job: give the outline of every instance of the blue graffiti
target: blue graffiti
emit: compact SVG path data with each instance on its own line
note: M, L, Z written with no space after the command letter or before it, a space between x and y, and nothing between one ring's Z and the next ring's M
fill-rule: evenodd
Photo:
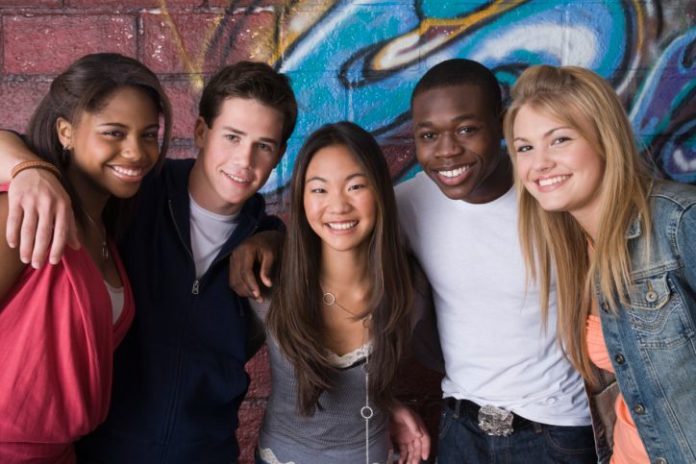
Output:
M282 189L288 182L297 152L304 137L323 123L343 119L353 120L374 133L384 145L392 139L408 137L410 95L417 80L435 63L454 57L465 57L480 61L495 71L506 92L523 69L532 64L572 64L591 68L610 81L622 97L628 100L642 77L637 72L646 66L649 47L655 44L654 28L647 25L661 20L657 0L587 2L543 1L484 1L460 3L422 0L396 6L391 2L342 0L336 2L284 52L276 67L291 76L301 109L296 132L289 142L287 154L263 190L267 193ZM661 165L668 175L681 180L694 181L696 169L694 158L694 33L692 29L671 44L654 66L633 106L632 119L638 132L647 144L657 146ZM417 168L412 158L395 167L396 177L411 175ZM663 93L654 92L670 84L664 82L663 75L673 73L678 68L679 90L664 89Z

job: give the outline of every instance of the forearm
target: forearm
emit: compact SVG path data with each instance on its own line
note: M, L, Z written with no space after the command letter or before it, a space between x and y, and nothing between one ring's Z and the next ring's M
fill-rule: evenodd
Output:
M15 133L6 130L0 129L0 183L6 183L10 181L12 168L22 161L35 160L39 159L26 145L22 139Z

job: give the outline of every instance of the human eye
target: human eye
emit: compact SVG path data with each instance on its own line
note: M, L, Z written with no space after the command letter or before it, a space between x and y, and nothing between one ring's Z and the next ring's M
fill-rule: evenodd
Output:
M143 136L143 138L149 141L157 141L158 139L158 130L152 130L154 131L149 131L144 133Z
M257 145L260 150L269 153L274 153L274 146L271 144L263 142L261 142L257 144Z
M125 137L125 132L121 130L117 129L107 129L102 131L102 135L103 135L110 138L121 138Z
M231 133L227 133L225 134L224 135L225 139L231 142L235 142L239 140L239 136L236 134Z
M355 183L348 186L348 191L355 191L363 189L367 187L368 186L364 183Z
M322 187L312 187L314 188L310 188L310 192L316 194L321 194L326 193L326 190Z
M460 135L469 135L477 132L478 131L478 127L474 126L461 126L456 132Z
M424 141L431 141L435 140L437 136L435 132L429 131L425 131L418 134L418 138Z
M531 145L527 144L520 144L522 145L517 145L515 148L516 153L524 153L529 152L533 148Z
M559 136L558 136L552 140L552 145L558 145L566 142L571 140L571 138L567 136L563 135Z

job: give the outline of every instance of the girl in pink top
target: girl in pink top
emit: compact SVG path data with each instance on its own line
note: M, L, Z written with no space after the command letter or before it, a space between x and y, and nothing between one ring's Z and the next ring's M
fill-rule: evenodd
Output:
M13 178L27 168L40 168L50 175L57 175L70 195L78 227L79 249L68 249L58 263L36 269L20 261L19 252L0 239L0 433L0 463L71 463L75 461L72 443L98 426L106 417L110 399L113 348L121 341L133 318L133 301L128 281L112 241L123 224L129 200L137 191L145 175L164 158L171 125L171 113L168 100L156 76L138 61L116 54L95 54L82 57L55 79L33 115L28 128L26 140L43 161L20 162L13 170ZM8 220L6 184L0 190L0 225L4 228ZM164 121L163 141L159 142L160 116Z

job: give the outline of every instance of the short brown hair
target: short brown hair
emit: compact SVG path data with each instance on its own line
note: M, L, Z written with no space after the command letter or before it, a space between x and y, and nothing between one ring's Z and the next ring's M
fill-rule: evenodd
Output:
M199 115L211 128L215 119L219 114L221 105L227 98L235 97L255 99L279 111L283 116L282 145L286 144L295 127L297 116L297 103L288 77L276 71L267 64L249 61L241 61L237 63L226 66L213 75L204 88L202 94L199 105Z

